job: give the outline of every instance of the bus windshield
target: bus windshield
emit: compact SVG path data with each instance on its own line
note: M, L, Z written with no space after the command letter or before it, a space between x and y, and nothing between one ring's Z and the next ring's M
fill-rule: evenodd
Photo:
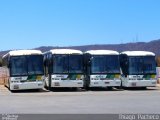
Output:
M156 73L156 64L155 57L153 56L148 56L144 57L144 62L143 69L145 74L150 73Z
M83 71L83 60L82 55L54 55L53 58L53 73L60 73L58 74L64 73L68 73L66 74L71 73L82 73Z
M43 56L41 55L29 55L27 56L17 56L11 57L10 64L11 62L11 75L28 75L39 74L43 74Z
M43 56L41 55L31 55L33 56L29 56L27 57L28 63L27 61L28 65L28 72L29 76L31 74L43 74Z
M25 56L14 56L16 57L11 57L11 61L10 59L11 64L10 62L11 68L11 75L27 75L27 63L26 65L27 61Z
M120 73L120 70L119 59L118 55L94 55L93 57L92 55L91 62L91 72L94 73Z
M147 56L143 57L129 57L129 74L136 74L134 75L141 74L156 73L156 66L155 57L153 56Z
M68 55L54 55L53 58L53 73L68 73Z
M69 73L82 73L83 71L83 56L81 55L70 55L69 58Z

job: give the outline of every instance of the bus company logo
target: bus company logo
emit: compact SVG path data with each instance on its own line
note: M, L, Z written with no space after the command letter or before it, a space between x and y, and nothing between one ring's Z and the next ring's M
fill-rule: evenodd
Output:
M92 78L101 79L102 78L106 78L107 75L93 75Z
M132 78L137 78L135 79L143 78L143 75L133 75L129 77Z
M18 117L20 116L13 114L2 114L2 120L18 120Z
M22 77L16 77L15 80L22 80Z
M95 78L106 78L106 75L96 75Z
M69 76L67 75L56 75L57 78L67 78Z

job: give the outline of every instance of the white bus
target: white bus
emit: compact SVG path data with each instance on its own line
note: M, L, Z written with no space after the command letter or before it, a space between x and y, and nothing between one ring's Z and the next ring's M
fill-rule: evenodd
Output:
M49 89L52 87L52 88L65 87L72 88L76 88L83 87L83 82L84 78L83 71L83 54L81 51L72 49L54 49L44 53L44 59L45 77L45 87Z
M119 57L119 53L117 51L107 50L89 50L84 53L85 69L85 74L86 72L85 79L85 86L86 88L93 87L106 87L110 88L115 87L119 87L121 85L120 74L120 68Z
M14 50L16 51L11 51L7 53L7 54L3 56L2 61L3 59L3 67L7 68L9 73L9 78L5 81L5 85L12 91L13 90L19 90L36 89L42 89L44 86L44 78L43 61L43 54L38 50Z
M156 81L157 83L156 76L156 67L155 54L151 52L145 51L125 51L121 53L120 54L120 63L122 71L122 77L121 75L122 82L122 86L125 87L143 87L145 88L151 86L156 86Z

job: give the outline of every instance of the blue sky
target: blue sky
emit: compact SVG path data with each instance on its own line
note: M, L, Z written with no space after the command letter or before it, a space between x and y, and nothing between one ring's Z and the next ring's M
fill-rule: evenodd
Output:
M30 49L35 48L41 46L73 46L95 44L115 44L131 42L146 42L160 38L160 14L159 16L160 8L160 0L0 0L0 50L17 49Z

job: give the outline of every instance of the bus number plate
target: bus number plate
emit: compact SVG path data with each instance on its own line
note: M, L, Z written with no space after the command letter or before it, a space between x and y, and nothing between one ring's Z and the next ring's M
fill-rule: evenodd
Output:
M136 83L132 83L132 87L136 87Z
M109 84L111 82L105 82L105 84Z
M59 86L61 85L57 82L55 82L55 86Z

